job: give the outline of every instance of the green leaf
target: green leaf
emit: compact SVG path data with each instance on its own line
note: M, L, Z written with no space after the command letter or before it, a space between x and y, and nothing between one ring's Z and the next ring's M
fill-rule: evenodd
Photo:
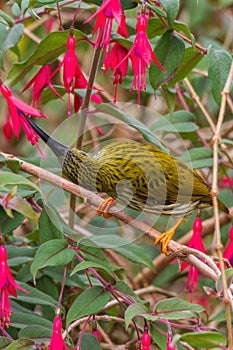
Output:
M39 220L39 231L40 243L44 243L53 239L62 239L63 237L63 232L62 227L59 221L52 216L50 215L53 211L53 209L48 206L44 204L44 208L41 213Z
M14 20L8 15L7 14L7 13L1 10L0 11L0 21L4 23L5 22L7 23L9 27L12 27L14 24Z
M31 273L33 277L33 278L35 282L36 275L39 269L41 269L47 266L56 266L60 265L62 266L68 264L73 258L75 254L74 250L69 249L65 240L59 239L54 239L40 245L39 249L35 255L33 262L31 266Z
M165 115L153 124L152 123L151 129L152 131L161 130L168 132L179 133L184 133L196 131L199 127L194 123L192 122L196 120L196 119L194 114L190 112L181 110L179 111L173 112L175 113Z
M14 217L13 218L9 218L7 214L6 214L4 210L0 205L0 226L2 233L7 234L11 233L14 229L15 229L22 223L25 218L23 215L17 212L15 212L13 213Z
M161 91L161 96L163 97L168 108L171 114L174 110L176 105L176 93L174 89L172 89L168 88L168 86L164 84L161 88L160 93Z
M175 20L173 24L173 29L177 31L178 32L183 32L190 40L194 40L194 38L188 27L186 23Z
M0 174L0 189L1 191L1 187L8 186L14 186L18 185L24 187L28 187L36 191L36 192L40 192L40 190L37 185L30 181L26 178L20 175L8 172L3 172L1 173Z
M145 305L141 303L133 303L126 309L124 317L125 319L125 323L126 329L127 329L129 325L133 318L137 316L138 315L145 313L148 311Z
M84 333L81 339L81 341L80 346L81 350L100 350L102 349L97 339L93 334L89 333Z
M26 257L18 257L12 258L12 259L8 261L8 266L12 267L17 266L24 264L28 262L30 262L34 259L32 257L28 257L24 256Z
M109 291L105 291L104 287L100 286L94 286L96 287L89 288L79 295L75 300L69 310L67 316L67 326L69 326L71 322L83 316L87 315L91 315L95 313L98 313L106 304L109 300L111 295Z
M45 318L35 314L21 312L17 311L17 312L12 313L11 318L11 326L16 327L22 329L27 326L41 326L45 327L49 329L52 328L52 322L46 319Z
M25 217L34 221L37 221L37 216L36 214L29 203L30 202L28 202L22 198L16 195L15 195L7 201L7 208L10 209L14 210L20 213L25 216ZM1 197L0 199L0 204L1 202Z
M233 140L222 138L220 141L220 143L225 143L226 144L233 145Z
M96 262L90 261L83 261L76 265L71 274L71 276L76 273L82 271L91 267L92 268L103 270L113 277L115 276L114 272L121 271L123 272L125 270L122 268L117 266L113 266L105 262L102 264Z
M30 293L26 293L22 291L18 290L17 293L17 298L11 297L16 300L25 302L30 304L37 305L35 304L41 305L45 305L50 306L55 309L57 305L57 300L53 299L52 297L33 287L28 284L24 283L18 281L18 284L27 290Z
M52 324L50 321L50 325L49 328L46 328L45 325L32 325L26 326L22 329L20 330L19 334L19 338L29 338L33 340L37 343L41 343L50 340L50 339L52 335Z
M183 60L185 52L185 45L182 39L181 39L171 30L167 30L162 36L158 42L155 48L154 52L159 61L163 66L167 72L162 72L158 66L153 62L152 63L149 70L149 77L151 85L155 91L159 86L166 82L167 84L174 76L175 72L180 66Z
M21 339L20 339L13 341L10 345L5 348L5 350L17 350L21 349L28 350L34 350L35 348L35 343L31 339L23 338Z
M9 29L6 36L5 37L3 43L1 44L2 50L3 60L7 50L16 46L20 40L23 33L24 27L22 23L18 23L9 28Z
M3 51L4 41L6 37L8 32L7 31L7 26L4 24L0 22L0 38L1 36L0 45L0 68L4 69L3 68L4 64L4 57L2 53Z
M191 71L202 59L204 55L203 55L194 47L186 47L185 52L183 60L181 64L178 68L174 75L174 76L169 83L168 86L173 86L178 82L184 79Z
M8 345L12 342L6 337L1 336L0 339L0 348L1 350L5 350L7 346Z
M179 0L160 0L160 4L161 3L163 7L166 12L168 20L169 25L172 26L174 21L178 14L179 10Z
M0 168L2 163L2 165L6 165L13 173L18 173L20 168L20 162L18 160L6 158L3 154L0 153Z
M212 159L213 154L212 150L207 148L201 147L196 147L185 152L179 159L184 162L191 166L194 169L200 168L209 167L213 165L213 157Z
M154 270L154 266L152 261L150 257L146 254L145 255L145 251L141 246L134 244L126 239L116 235L101 235L97 236L94 236L90 238L91 240L101 247L108 248L113 250L127 259L134 262L134 263L138 263L143 264L153 270Z
M217 332L207 332L201 331L203 332L199 332L187 333L181 336L180 340L181 340L188 343L189 345L194 346L198 348L215 348L219 345L226 345L226 339L224 335Z
M39 223L40 233L39 231L40 237L40 241L43 242L56 238L58 239L63 238L64 234L69 235L71 238L73 234L75 240L76 240L81 236L75 231L73 231L63 219L57 210L53 205L52 203L43 201L42 203L43 209L43 210L40 217Z
M151 39L156 36L161 35L164 33L165 26L164 25L158 17L152 17L154 18L150 18L148 22L147 34L149 39Z
M69 29L65 31L53 32L49 34L43 39L41 41L35 50L30 57L29 57L24 61L19 63L15 63L12 67L9 73L8 78L12 86L16 84L25 77L28 71L29 71L36 65L42 65L50 63L59 57L63 53L66 51L66 42L70 33ZM74 35L76 39L84 38L84 34L79 31L80 30L74 29Z
M114 286L117 290L117 291L121 292L121 294L125 295L127 298L128 299L135 303L135 302L140 303L144 303L146 302L142 301L138 295L123 281L116 281L116 284L115 282Z
M28 257L33 258L35 254L37 249L36 247L24 246L6 245L7 252L8 256L8 262L10 265L10 261L16 257Z
M160 318L164 318L168 320L176 320L180 319L191 318L197 313L199 314L205 310L202 306L195 304L190 303L184 300L176 298L169 298L171 299L162 300L157 303L155 307L155 316L159 316Z
M227 288L230 288L231 285L233 280L233 268L229 268L225 270L226 280L227 284ZM220 275L217 280L216 283L216 287L217 293L218 291L221 295L223 292L222 275Z
M103 252L95 242L90 238L89 238L83 237L85 238L81 238L78 243L78 246L82 252L84 258L87 260L102 264L103 263L108 263L108 261L105 256Z
M168 149L163 145L161 143L157 137L142 123L137 120L136 120L122 110L116 107L115 105L109 103L107 104L98 104L97 107L99 111L102 111L126 123L140 132L146 141L150 142L156 145L166 153L169 153Z
M208 59L209 63L208 76L213 96L217 104L221 104L221 93L225 85L230 69L232 61L232 57L231 56L227 51L223 50L217 50L212 47L214 46L211 46L208 51Z

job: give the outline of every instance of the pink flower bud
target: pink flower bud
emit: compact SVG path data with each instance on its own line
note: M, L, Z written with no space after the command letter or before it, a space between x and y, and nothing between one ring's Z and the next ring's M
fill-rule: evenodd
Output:
M193 231L197 233L201 233L202 229L202 221L200 217L197 217L194 221L193 227Z
M71 50L74 50L76 45L76 41L74 37L75 36L70 35L68 38L67 43L67 48Z

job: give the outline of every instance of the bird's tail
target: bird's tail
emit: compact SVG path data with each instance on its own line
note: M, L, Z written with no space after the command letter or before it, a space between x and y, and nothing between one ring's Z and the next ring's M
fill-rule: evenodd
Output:
M229 210L222 201L218 199L218 208L225 213L229 215L230 215Z
M56 140L52 137L40 127L30 118L25 115L25 118L32 128L39 136L49 147L61 162L63 162L64 158L66 155L66 154L69 149L70 148L66 146Z

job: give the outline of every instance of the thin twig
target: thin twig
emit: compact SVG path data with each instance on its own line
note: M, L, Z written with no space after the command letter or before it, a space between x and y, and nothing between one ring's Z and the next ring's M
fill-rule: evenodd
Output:
M218 186L218 163L219 159L218 157L219 149L220 133L222 124L223 124L228 94L229 94L231 84L233 77L233 61L226 82L224 88L221 93L221 101L218 119L213 140L213 169L212 192L213 205L214 211L215 223L216 251L219 258L219 262L221 271L221 276L222 280L224 300L226 312L226 319L228 334L228 343L229 349L233 349L233 337L232 332L231 311L231 307L230 298L227 285L227 281L224 266L222 251L221 235L220 228L219 216L218 211L218 202L217 198Z
M184 82L188 89L191 96L198 106L200 110L201 110L209 124L211 128L213 133L215 132L215 126L211 118L211 117L208 112L204 106L201 102L199 97L195 91L192 85L188 79L186 78L184 78Z
M77 139L76 144L76 148L81 150L85 128L86 123L87 113L89 106L92 91L97 70L98 70L99 62L102 47L99 45L95 50L91 67L90 74L88 81L88 85L86 91L86 92L81 110L81 114L79 123ZM71 194L70 199L69 223L69 225L72 229L74 226L74 220L76 200L74 194Z

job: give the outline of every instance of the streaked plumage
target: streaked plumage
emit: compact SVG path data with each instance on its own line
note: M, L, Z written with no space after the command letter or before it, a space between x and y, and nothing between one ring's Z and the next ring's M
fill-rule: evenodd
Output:
M73 148L68 150L63 162L62 169L63 175L73 182L92 191L105 192L120 203L136 210L144 210L148 212L159 214L170 214L182 215L187 214L197 208L207 207L212 205L212 199L209 186L204 181L196 172L184 163L163 152L155 146L140 143L132 141L113 142L103 147L103 149L93 156ZM226 212L225 206L219 200L219 205L220 209Z

